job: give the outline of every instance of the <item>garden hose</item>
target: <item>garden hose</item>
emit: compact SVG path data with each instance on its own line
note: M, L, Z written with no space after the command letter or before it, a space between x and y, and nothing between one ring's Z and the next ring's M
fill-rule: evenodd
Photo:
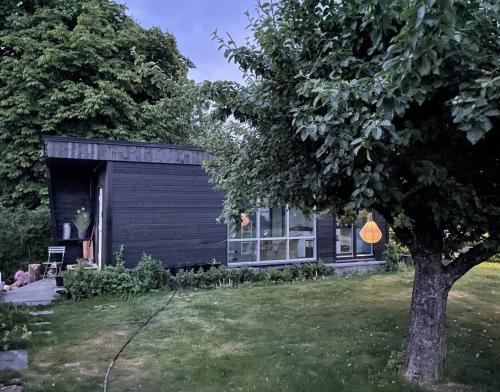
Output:
M137 330L129 336L127 340L122 346L108 366L105 377L103 383L103 392L107 392L108 381L110 373L117 360L126 347L141 330L150 323L151 320L161 312L167 308L167 307L172 301L178 290L176 288L165 305L160 308L149 316L145 322L141 324Z

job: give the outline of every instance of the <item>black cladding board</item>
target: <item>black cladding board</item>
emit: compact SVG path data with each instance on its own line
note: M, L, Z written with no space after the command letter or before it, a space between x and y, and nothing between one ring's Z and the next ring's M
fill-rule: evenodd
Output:
M125 257L128 267L135 266L143 252L147 253L160 260L169 267L199 264L204 264L214 259L225 262L226 258L226 226L216 221L221 211L223 195L213 190L208 177L200 165L142 163L138 162L114 162L113 167L111 203L112 204L111 229L112 248L114 252L122 243L125 247Z
M322 218L318 218L316 222L317 244L317 253L318 259L326 262L330 262L334 260L335 246L334 229L335 231L334 221L333 216Z
M60 137L54 136L43 136L44 148L44 154L46 158L53 159L61 159L111 161L155 163L193 165L200 165L205 161L212 158L209 154L193 146L158 144L135 142L104 140Z

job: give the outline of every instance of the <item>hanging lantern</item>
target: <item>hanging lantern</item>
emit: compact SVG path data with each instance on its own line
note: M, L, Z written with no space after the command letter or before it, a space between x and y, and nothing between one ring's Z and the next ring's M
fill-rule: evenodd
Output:
M382 233L377 224L372 220L368 220L361 230L360 231L360 236L365 243L373 244L379 242L382 238Z
M241 223L241 227L245 227L249 225L250 221L248 214L245 213L241 213L240 215Z

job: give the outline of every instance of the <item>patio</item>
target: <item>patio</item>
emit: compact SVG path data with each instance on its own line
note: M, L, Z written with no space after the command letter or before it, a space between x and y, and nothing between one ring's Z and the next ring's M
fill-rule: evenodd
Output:
M10 291L4 292L0 294L0 303L11 303L21 305L49 305L54 299L56 294L55 291L56 285L55 278L46 278Z

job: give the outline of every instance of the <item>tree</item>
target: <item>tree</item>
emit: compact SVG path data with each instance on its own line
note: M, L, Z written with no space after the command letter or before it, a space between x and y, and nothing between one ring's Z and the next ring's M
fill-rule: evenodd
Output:
M453 284L469 270L500 250L500 133L499 129L500 63L499 5L496 1L408 0L282 0L278 2L259 3L256 16L249 20L254 39L242 46L216 36L228 59L237 63L248 78L244 86L225 82L208 86L217 105L216 115L223 119L230 116L247 125L234 132L234 126L215 141L208 135L206 144L218 157L207 165L217 187L225 192L224 216L236 217L243 206L270 201L286 202L304 209L333 210L340 214L367 209L379 211L392 226L399 240L410 249L415 265L415 272L404 374L406 379L423 383L435 381L439 377L445 345L445 315L448 293Z
M40 154L42 134L165 142L186 142L192 127L193 97L196 86L187 80L187 71L193 64L178 52L175 37L156 28L145 30L125 14L125 7L108 0L25 0L1 2L0 8L0 206L23 204L30 208L35 207L46 198L44 163Z

